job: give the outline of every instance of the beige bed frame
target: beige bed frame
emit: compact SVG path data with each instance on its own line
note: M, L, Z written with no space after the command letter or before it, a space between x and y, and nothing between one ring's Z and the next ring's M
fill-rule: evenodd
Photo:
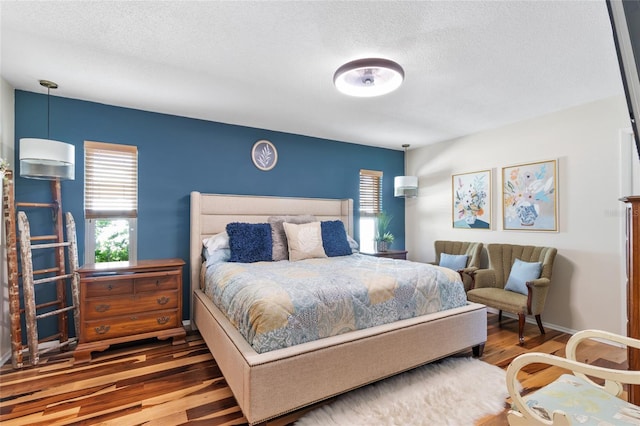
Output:
M191 192L191 205L190 266L192 298L191 324L194 329L198 329L212 353L247 420L251 424L260 423L322 400L424 364L473 347L474 354L481 353L487 337L486 306L470 303L463 307L344 334L261 354L255 351L200 289L202 239L225 230L226 223L235 221L255 223L266 222L269 216L284 215L313 214L320 220L342 220L348 233L352 236L353 224L353 200L347 200L206 194Z

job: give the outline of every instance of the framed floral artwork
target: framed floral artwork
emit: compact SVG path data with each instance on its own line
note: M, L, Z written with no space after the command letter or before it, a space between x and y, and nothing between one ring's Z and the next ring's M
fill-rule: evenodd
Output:
M251 157L254 164L259 170L268 171L274 168L278 159L277 151L273 143L267 140L259 140L252 146Z
M550 160L507 167L502 168L503 198L503 229L510 230L558 231L557 202L557 160Z
M453 214L453 228L491 229L491 170L482 171L453 175L452 178L452 188L453 198L452 202Z

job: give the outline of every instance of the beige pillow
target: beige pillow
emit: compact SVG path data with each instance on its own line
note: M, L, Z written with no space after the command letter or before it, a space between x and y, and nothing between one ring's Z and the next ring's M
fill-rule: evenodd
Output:
M272 261L288 260L288 252L287 239L283 225L284 222L299 224L314 222L317 220L314 215L300 215L296 216L272 216L268 218L268 223L270 223L272 228Z
M293 261L311 258L322 258L327 257L323 247L322 238L321 226L320 222L314 222L303 224L295 224L284 222L283 224L287 239L289 255L289 260Z

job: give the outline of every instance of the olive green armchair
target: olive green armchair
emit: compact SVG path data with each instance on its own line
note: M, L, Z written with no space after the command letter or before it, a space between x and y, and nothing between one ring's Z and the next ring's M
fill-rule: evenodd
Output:
M550 247L541 247L504 244L487 244L489 263L488 269L479 269L474 272L474 288L467 292L468 301L479 303L499 310L499 321L503 311L518 315L519 325L519 344L524 344L523 334L526 315L534 315L541 333L545 334L540 315L544 309L545 302L551 281L552 270L557 250ZM522 270L521 265L530 266L537 265L538 273L525 279L521 276L516 278L517 272ZM512 284L520 278L520 285L517 291L513 291ZM514 268L513 279L510 279L512 268L517 262L519 267Z
M434 242L436 257L435 262L430 263L436 265L441 265L441 258L443 253L451 255L467 255L466 267L457 270L460 274L463 281L465 291L469 291L473 286L473 272L479 269L480 265L480 261L483 244L480 242L473 242L451 241L438 240Z

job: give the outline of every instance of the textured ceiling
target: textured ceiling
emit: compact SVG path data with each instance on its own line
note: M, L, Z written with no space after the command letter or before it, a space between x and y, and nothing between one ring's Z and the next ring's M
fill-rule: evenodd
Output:
M324 1L320 2L106 1L59 2L1 1L0 6L1 75L13 88L46 94L37 81L44 78L60 84L54 95L151 111L396 149L409 142L412 148L500 126L594 100L623 93L605 1L455 1L441 2ZM337 92L332 83L333 72L346 61L366 57L390 58L403 66L406 78L399 91L377 98L351 98Z

